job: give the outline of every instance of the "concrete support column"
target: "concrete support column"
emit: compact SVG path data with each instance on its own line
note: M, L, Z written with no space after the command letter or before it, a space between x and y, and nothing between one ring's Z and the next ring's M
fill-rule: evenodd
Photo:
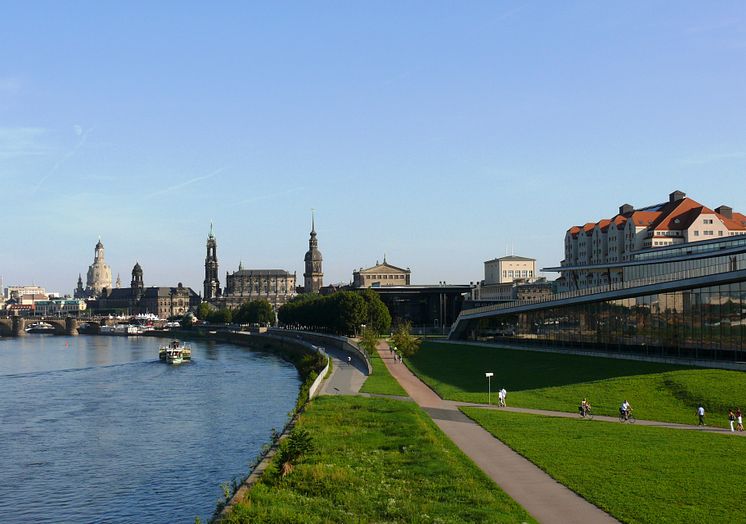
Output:
M73 336L78 336L78 324L77 319L70 317L66 317L65 322L65 327L66 335Z
M12 336L17 337L26 335L25 328L25 320L21 317L15 315L12 319Z

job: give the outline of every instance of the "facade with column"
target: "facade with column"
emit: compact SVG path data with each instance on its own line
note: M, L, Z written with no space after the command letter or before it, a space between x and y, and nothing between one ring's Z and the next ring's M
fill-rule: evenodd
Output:
M409 268L402 268L389 264L384 256L383 263L376 262L374 266L353 271L353 288L381 287L398 286L409 286L411 283L411 272Z

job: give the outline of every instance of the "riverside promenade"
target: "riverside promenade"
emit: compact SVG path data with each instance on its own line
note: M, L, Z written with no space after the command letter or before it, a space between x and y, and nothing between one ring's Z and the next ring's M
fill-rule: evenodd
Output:
M554 524L583 523L614 523L615 519L556 481L529 461L512 450L458 410L459 403L444 401L419 379L402 363L395 362L387 343L381 340L377 351L390 372L415 402L426 411L446 435L512 498L541 523Z

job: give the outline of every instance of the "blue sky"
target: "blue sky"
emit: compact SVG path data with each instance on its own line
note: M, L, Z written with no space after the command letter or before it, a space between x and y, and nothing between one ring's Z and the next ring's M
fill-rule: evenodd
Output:
M0 209L4 218L0 270L5 284L37 283L53 291L70 292L93 258L93 248L100 235L112 270L128 285L132 266L139 260L147 285L172 285L179 281L201 291L206 235L214 222L222 281L243 260L244 267L288 269L301 277L313 207L327 283L349 281L353 270L386 257L393 264L411 267L413 283L461 283L483 279L483 262L511 251L552 267L563 258L563 233L569 226L612 216L623 202L641 206L663 201L674 188L711 207L726 204L746 213L746 2L390 2L213 2L0 2Z

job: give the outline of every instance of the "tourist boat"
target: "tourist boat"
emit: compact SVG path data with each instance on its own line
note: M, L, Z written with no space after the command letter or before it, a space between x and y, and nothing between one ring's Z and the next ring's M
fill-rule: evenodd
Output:
M174 340L170 344L159 347L159 359L167 361L169 363L180 363L183 361L191 361L191 348L180 344L179 341ZM174 360L178 358L178 362Z

